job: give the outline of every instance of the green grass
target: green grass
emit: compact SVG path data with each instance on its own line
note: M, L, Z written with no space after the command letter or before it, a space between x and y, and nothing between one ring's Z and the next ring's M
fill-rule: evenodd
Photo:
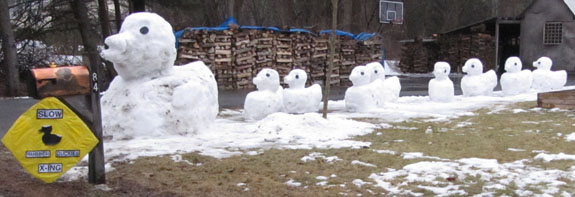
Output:
M563 153L575 155L575 143L565 141L564 136L575 131L573 124L575 119L571 111L529 110L535 107L535 102L524 102L507 107L511 109L520 108L528 111L514 114L512 110L504 110L493 114L490 109L479 109L474 116L464 116L444 122L430 122L420 119L390 124L394 127L385 129L377 129L373 133L355 138L355 140L373 142L369 148L355 149L280 150L270 149L259 155L242 155L222 159L218 159L194 153L184 154L182 158L197 165L191 165L184 162L173 162L169 156L140 158L131 164L125 163L115 165L116 170L109 173L110 187L120 186L123 181L158 192L171 192L175 194L201 196L317 196L352 195L361 194L365 196L386 193L384 189L371 185L365 185L360 188L351 183L355 179L372 182L367 178L370 174L384 172L387 168L400 169L406 165L429 159L402 159L401 154L407 152L421 152L428 156L433 156L452 160L475 157L489 159L496 159L501 163L533 158L537 154L532 150L544 150L551 154ZM479 177L468 177L464 180L454 180L453 184L465 184L464 190L469 194L481 193L485 184ZM575 165L575 161L555 161L551 162L533 161L529 165L544 169L568 170L571 166ZM313 152L319 152L327 156L336 156L343 160L330 163L321 159L314 161L302 162L301 158ZM401 188L430 195L435 195L429 191L417 187L415 182ZM514 195L515 185L511 184L504 190L497 190L495 195ZM565 179L568 184L561 187L562 191L573 193L575 189L575 182ZM317 176L330 177L333 173L337 176L327 180L327 186L318 186ZM353 159L376 165L376 168L350 164ZM290 187L283 183L292 179L303 184L299 187ZM397 152L393 155L377 153L373 150L392 150ZM508 151L509 148L526 150L520 152ZM424 133L427 128L431 128L434 133L428 134ZM365 119L369 122L378 122L378 119ZM404 180L400 177L393 183L399 183ZM556 133L562 133L563 137L558 137ZM412 131L404 128L418 128ZM462 125L463 121L471 124ZM237 186L242 182L245 186Z

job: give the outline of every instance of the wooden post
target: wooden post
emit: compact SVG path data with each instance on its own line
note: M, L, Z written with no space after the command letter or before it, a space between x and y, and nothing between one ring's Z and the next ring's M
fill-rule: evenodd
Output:
M328 67L326 71L326 77L325 90L323 96L323 118L327 118L328 100L330 86L331 78L331 71L333 67L334 63L335 49L335 44L337 33L336 35L337 27L337 18L338 4L338 0L332 0L332 32L330 38L330 51L329 62Z
M91 79L91 88L92 88L90 101L92 114L92 123L91 127L92 131L99 141L99 143L95 147L89 154L89 182L93 184L103 184L106 182L105 175L105 166L104 153L102 131L102 121L101 114L99 80L100 72L99 65L91 65L90 73Z
M98 78L101 76L99 67L103 65L101 65L100 57L97 50L97 36L93 35L93 31L91 31L89 22L88 13L85 0L71 0L70 4L75 16L78 20L78 28L84 44L84 49L89 58L90 66L91 92L90 103L87 104L92 113L91 129L95 136L98 138L99 142L89 155L89 167L88 178L90 183L95 184L105 184L105 171L104 152L102 134L101 112L100 105L100 86Z

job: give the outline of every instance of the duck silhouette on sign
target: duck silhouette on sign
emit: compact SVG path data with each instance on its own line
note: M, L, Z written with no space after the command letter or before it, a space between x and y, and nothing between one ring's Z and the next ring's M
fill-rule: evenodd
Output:
M50 125L43 125L41 129L39 131L44 133L42 140L44 144L49 146L58 144L61 140L62 137L58 135L52 134L51 135L52 130L52 126Z

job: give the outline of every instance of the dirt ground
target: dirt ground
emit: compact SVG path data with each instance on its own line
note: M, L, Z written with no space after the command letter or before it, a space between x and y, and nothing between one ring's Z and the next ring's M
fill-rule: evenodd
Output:
M121 182L110 180L109 185L114 185L115 190L105 191L100 189L96 186L90 184L83 180L68 182L57 182L49 184L45 183L29 174L23 169L13 155L7 150L5 146L0 145L0 175L0 196L4 196L8 197L15 196L44 196L48 197L53 196L174 196L173 194L167 193L159 193L146 188L146 186L136 184L136 183L127 181Z
M428 155L454 160L472 157L494 159L501 163L533 158L537 154L531 150L543 150L553 153L575 154L572 142L568 142L562 137L558 137L558 131L567 134L573 132L575 116L572 111L530 110L536 106L536 102L526 102L512 105L495 113L490 109L481 109L474 112L478 115L465 116L446 122L428 122L418 119L403 122L393 123L391 128L379 129L370 134L356 137L355 140L371 142L371 146L358 149L343 148L339 149L288 150L280 149L269 149L257 154L246 154L220 159L193 153L152 157L142 157L130 162L118 162L111 164L115 170L106 173L107 183L105 187L92 185L83 180L46 184L28 174L18 163L13 156L4 146L0 145L0 196L205 196L365 196L371 196L388 193L373 183L368 176L388 168L399 169L406 165L422 161L436 161L432 159L404 159L401 153L412 152L421 152ZM484 182L475 177L469 177L465 180L453 179L437 180L454 184L466 184L465 191L470 195L483 193ZM569 171L575 164L573 160L546 162L534 160L525 165L542 169ZM305 162L302 158L314 153L338 157L338 161L333 162L323 159ZM571 179L560 179L567 184L558 187L562 191L571 194L575 193L575 182ZM515 196L516 186L511 185L505 189L496 191L495 195ZM419 183L402 187L429 196L435 195L432 192L419 188ZM369 163L377 167L354 165L355 160ZM362 186L352 184L357 178L370 183ZM373 150L391 150L395 154L380 154ZM295 187L285 184L291 181L301 184ZM381 122L376 119L362 119L367 122ZM432 128L434 132L430 134L424 131L428 128ZM510 148L521 149L526 151L509 151ZM521 109L525 112L515 113L514 109ZM540 189L533 189L537 195L541 193ZM173 156L180 156L180 161L174 160ZM402 176L393 184L401 183Z

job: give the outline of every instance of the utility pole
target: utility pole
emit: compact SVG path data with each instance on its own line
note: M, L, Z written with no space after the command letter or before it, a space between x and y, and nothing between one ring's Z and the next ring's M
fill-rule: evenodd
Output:
M337 25L338 0L332 0L332 32L329 40L330 44L330 51L329 62L328 67L326 71L325 90L323 96L323 118L327 118L328 102L328 97L330 88L331 78L331 72L334 64L335 48Z

